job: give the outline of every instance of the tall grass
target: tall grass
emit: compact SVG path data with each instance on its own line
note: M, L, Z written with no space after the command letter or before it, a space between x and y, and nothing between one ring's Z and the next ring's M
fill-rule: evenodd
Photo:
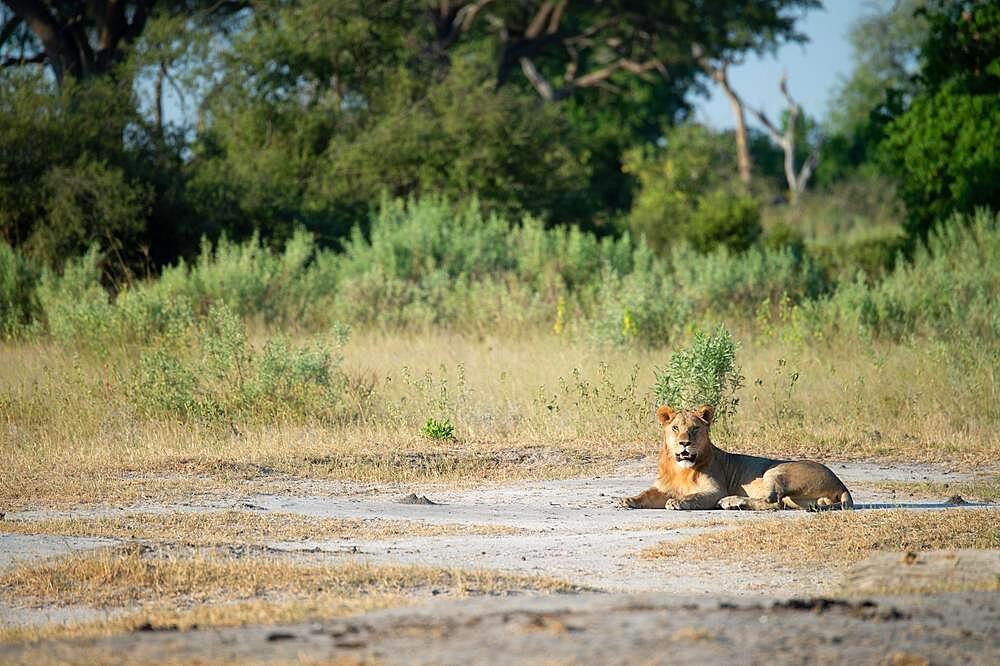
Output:
M56 495L138 499L159 472L194 469L213 478L282 472L377 482L563 476L607 469L655 449L656 367L680 378L687 366L670 367L670 357L699 331L725 324L742 345L713 347L706 356L721 371L739 366L746 382L731 383L719 398L741 406L719 434L724 447L751 452L827 457L890 456L939 461L995 461L1000 429L1000 218L987 213L950 221L883 276L859 273L845 280L804 249L755 247L745 252L700 254L683 245L658 258L640 239L602 239L576 230L546 229L531 218L516 224L431 200L384 203L367 236L357 232L341 254L321 249L303 232L279 252L259 242L205 244L197 260L168 267L159 279L137 282L112 293L101 284L99 251L69 262L61 273L34 268L0 244L0 318L7 341L0 343L0 499L13 506ZM420 433L430 420L447 426L448 437L431 438ZM192 488L196 477L159 482Z
M221 239L215 246L206 241L197 260L167 267L158 279L132 283L112 296L101 286L98 250L67 263L62 275L45 270L34 287L27 263L7 246L0 253L0 318L5 336L48 335L63 343L99 349L172 335L206 316L220 302L242 318L289 330L318 333L339 320L361 330L404 331L449 330L480 335L500 331L512 336L549 330L571 338L618 345L660 346L721 319L746 326L794 325L797 337L849 335L898 339L914 334L949 337L956 329L994 337L1000 317L1000 217L986 212L945 222L911 257L887 271L864 270L868 261L843 254L831 261L829 248L815 254L801 248L759 245L737 255L722 249L704 255L681 243L665 259L654 255L643 241L627 236L600 239L576 229L547 229L529 217L517 225L496 216L484 216L475 203L456 210L438 198L405 202L385 199L366 236L357 229L340 254L317 248L309 234L297 233L279 253L254 238L240 245Z

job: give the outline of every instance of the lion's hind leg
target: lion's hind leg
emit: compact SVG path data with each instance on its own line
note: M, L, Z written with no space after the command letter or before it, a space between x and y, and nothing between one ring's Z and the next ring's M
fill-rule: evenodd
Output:
M776 510L781 508L781 504L777 502L772 502L765 498L754 498L734 495L725 497L718 501L718 507L728 510L746 510L753 511Z
M803 496L786 496L782 498L782 503L785 508L794 509L800 509L810 511L817 511L840 510L852 509L854 505L849 493L846 492L839 497L833 498L826 496L815 497Z
M761 511L766 510L774 510L782 508L782 499L784 495L784 481L779 472L773 469L767 471L760 477L742 487L747 496L739 496L735 495L726 497L719 501L719 506L724 509Z

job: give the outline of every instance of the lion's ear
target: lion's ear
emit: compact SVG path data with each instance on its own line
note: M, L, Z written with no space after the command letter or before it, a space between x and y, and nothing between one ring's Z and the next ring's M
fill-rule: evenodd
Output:
M710 425L714 419L715 413L715 409L713 406L705 404L694 410L693 414Z
M673 420L676 413L669 405L663 405L658 408L656 413L659 423L664 426Z

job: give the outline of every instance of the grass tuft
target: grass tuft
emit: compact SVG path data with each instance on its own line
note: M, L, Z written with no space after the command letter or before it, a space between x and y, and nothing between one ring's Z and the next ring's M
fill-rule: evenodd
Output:
M664 542L642 551L641 557L648 560L695 558L701 560L743 561L749 558L779 562L798 567L825 565L847 566L862 560L875 552L973 548L1000 549L1000 512L993 510L953 510L936 511L893 510L834 512L815 514L793 519L769 521L766 525L756 524L700 535L678 542Z

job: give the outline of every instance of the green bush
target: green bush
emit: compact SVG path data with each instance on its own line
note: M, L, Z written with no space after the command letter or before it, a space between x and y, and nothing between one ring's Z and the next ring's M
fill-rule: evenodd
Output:
M725 189L718 189L704 195L698 202L685 235L694 248L702 252L707 252L721 246L735 252L741 252L752 246L762 233L759 202L749 195L731 192Z
M881 278L892 270L898 260L905 255L911 246L911 242L900 227L874 227L863 233L850 234L843 238L834 238L810 242L807 249L820 268L834 278L851 280L859 270L872 279Z
M525 324L550 325L559 298L571 298L573 308L595 298L605 266L617 276L633 272L639 247L629 237L600 239L576 229L545 229L539 221L527 216L521 225L514 225L499 216L484 216L475 200L463 206L454 207L442 199L431 197L407 202L384 200L380 212L372 217L368 238L357 228L336 261L337 287L334 307L335 317L361 325L389 328L444 326L468 330L492 330L506 322L518 328Z
M683 327L691 312L691 302L686 294L672 288L666 265L655 257L647 246L641 244L636 252L634 270L622 276L609 268L605 270L601 278L593 314L588 318L587 325L595 342L618 345L640 344L646 346L660 346L668 343Z
M35 330L98 352L119 344L171 344L196 326L207 326L214 306L224 303L240 323L253 320L305 332L324 330L337 320L364 328L411 330L433 327L482 334L511 334L547 330L601 344L659 346L705 321L734 320L794 323L796 337L845 331L867 335L903 336L917 331L937 335L959 323L965 303L979 304L963 316L984 331L991 325L998 290L996 221L990 213L952 220L954 231L941 227L906 260L899 261L904 240L898 231L855 233L840 243L808 242L804 253L789 245L773 249L765 241L736 254L723 246L703 254L685 242L672 247L668 261L656 255L643 240L600 238L578 230L546 229L532 217L515 226L498 216L485 216L474 203L459 208L434 198L405 202L387 200L372 220L369 239L357 230L342 253L317 249L311 235L298 231L280 252L257 241L205 243L198 259L166 268L159 279L128 283L112 298L100 283L103 255L94 248L81 258L69 261L61 274L46 268L33 290L30 268L14 253L0 249L0 298L7 332Z
M687 242L703 252L722 245L738 252L750 246L761 233L759 204L748 194L730 191L729 186L737 178L733 167L731 139L694 124L677 127L666 134L664 148L655 150L633 150L626 155L624 170L637 176L640 187L629 215L629 226L637 236L642 235L658 253L665 254L674 246Z
M430 417L424 424L421 431L428 438L434 440L454 440L455 426L447 419L438 420Z
M346 340L346 330L336 330L326 344L295 346L283 335L272 336L259 351L249 343L244 324L238 315L223 303L213 307L201 324L184 333L182 345L164 340L156 347L143 352L132 380L132 400L142 414L170 414L209 421L253 421L282 419L331 422L346 417L344 398L349 383L341 368L343 357L340 350Z
M805 249L805 235L799 228L783 221L779 221L771 225L763 234L761 241L764 248L770 251L781 251L788 248L797 256L801 256Z
M37 279L36 271L20 254L4 241L0 239L0 339L8 339L23 333L33 320L37 310L35 287Z
M691 409L704 403L716 407L716 419L722 421L735 414L738 404L736 393L743 385L744 379L736 362L736 345L730 333L723 325L712 334L696 331L689 346L673 352L666 366L655 371L654 393L659 404L667 404L676 409Z
M685 245L674 247L671 256L671 270L670 280L673 290L687 294L692 301L695 312L726 314L752 318L762 300L776 302L784 298L797 302L814 298L825 292L827 286L819 269L808 256L799 256L790 248L771 250L755 246L740 255L734 255L723 247L704 255Z
M42 181L46 224L37 226L28 244L35 255L54 259L77 255L95 243L101 247L114 274L120 277L129 275L130 268L141 261L139 248L152 202L152 193L148 187L128 180L122 170L84 156L70 166L55 166L46 173Z
M103 349L113 330L112 324L115 312L108 293L100 283L102 255L96 246L92 246L83 257L66 261L61 274L47 268L42 273L36 293L42 318L49 334L62 343L80 342L92 349Z
M980 211L970 218L955 217L938 225L929 235L927 242L918 246L911 262L899 263L884 280L868 285L863 279L841 284L830 299L817 304L818 318L824 325L832 324L861 334L898 338L917 333L946 337L960 333L994 340L1000 321L1000 215Z

